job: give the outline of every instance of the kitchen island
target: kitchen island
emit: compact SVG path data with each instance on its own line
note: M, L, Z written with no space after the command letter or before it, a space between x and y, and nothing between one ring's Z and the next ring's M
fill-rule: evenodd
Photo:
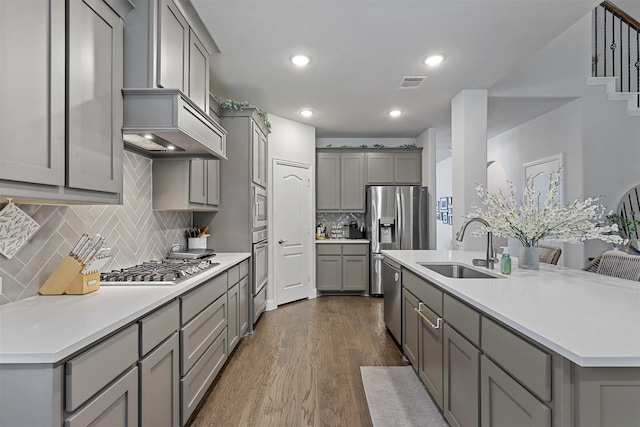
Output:
M128 425L185 424L226 360L234 342L242 332L241 312L247 317L248 307L242 307L241 302L248 304L248 253L218 253L215 258L218 265L173 285L107 286L85 295L37 296L0 306L0 426L67 425L89 425L95 418L117 416Z
M542 425L640 425L640 283L544 264L536 271L519 269L515 257L511 276L503 276L496 270L491 272L496 278L448 278L420 264L462 264L487 273L487 268L472 266L472 258L484 258L484 253L460 251L390 251L383 251L383 256L402 266L403 318L403 351L413 363L416 371L451 425L519 425L524 422Z

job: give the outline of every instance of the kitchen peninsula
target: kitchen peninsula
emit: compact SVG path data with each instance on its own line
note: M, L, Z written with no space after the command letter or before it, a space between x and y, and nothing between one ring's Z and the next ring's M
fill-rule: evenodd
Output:
M218 253L215 258L218 265L172 286L106 286L86 295L38 296L0 306L0 426L70 425L92 425L93 419L112 420L100 425L114 425L114 419L126 420L128 425L154 425L185 425L248 326L248 300L239 297L239 288L248 284L248 253Z
M494 271L495 278L448 278L420 264L461 264L472 266L472 258L484 258L484 253L460 251L383 251L383 256L402 266L403 320L402 347L423 382L451 425L521 425L525 422L537 425L640 425L640 286L636 282L543 264L536 271L519 269L515 262L512 275L504 276ZM484 267L471 267L487 273Z

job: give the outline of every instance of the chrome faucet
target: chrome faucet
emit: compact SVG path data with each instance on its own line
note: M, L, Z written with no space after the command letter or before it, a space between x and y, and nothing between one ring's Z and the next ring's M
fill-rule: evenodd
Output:
M478 259L473 259L472 261L473 265L486 267L489 269L493 269L496 261L495 255L493 247L492 236L492 232L488 230L487 235L486 260ZM458 242L462 242L464 235L465 231L469 224L476 221L481 223L487 227L490 227L490 224L485 220L481 218L471 218L465 222L461 228L456 234L456 239Z

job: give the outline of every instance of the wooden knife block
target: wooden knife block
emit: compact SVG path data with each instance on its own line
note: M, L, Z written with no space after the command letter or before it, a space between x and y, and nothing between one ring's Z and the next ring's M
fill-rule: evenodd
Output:
M41 287L38 292L42 295L60 295L64 294L75 295L80 295L89 293L98 290L100 286L100 273L96 272L84 275L81 272L84 266L73 257L65 256L58 266Z

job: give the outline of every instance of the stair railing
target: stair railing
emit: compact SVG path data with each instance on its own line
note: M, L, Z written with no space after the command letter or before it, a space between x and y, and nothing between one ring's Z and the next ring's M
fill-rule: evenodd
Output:
M605 1L593 10L593 42L592 75L596 77L617 77L616 90L620 92L631 92L640 93L640 22L609 1ZM637 104L640 108L640 95L637 95Z

